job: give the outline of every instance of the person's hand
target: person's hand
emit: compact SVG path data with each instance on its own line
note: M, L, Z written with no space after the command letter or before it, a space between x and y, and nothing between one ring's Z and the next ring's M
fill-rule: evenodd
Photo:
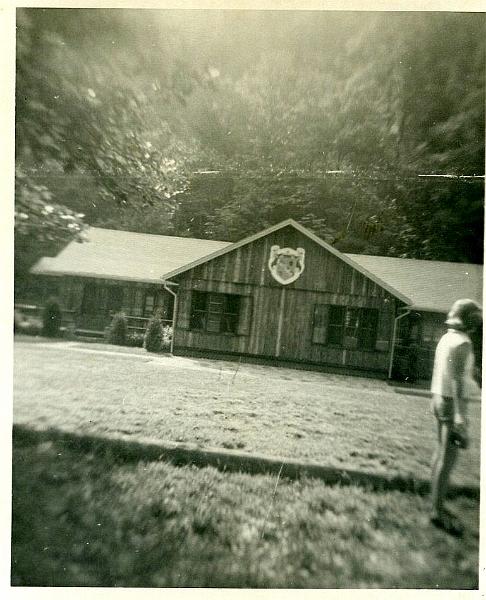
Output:
M467 428L465 424L457 425L455 423L451 431L451 442L458 447L463 449L467 449L469 445L469 438Z
M463 416L459 413L455 413L454 416L453 423L455 427L461 427L465 426L465 420Z

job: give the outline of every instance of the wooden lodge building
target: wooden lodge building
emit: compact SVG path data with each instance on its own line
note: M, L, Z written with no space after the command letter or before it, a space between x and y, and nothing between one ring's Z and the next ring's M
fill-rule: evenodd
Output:
M72 242L55 257L43 257L33 268L42 296L57 295L66 311L71 311L77 330L100 333L109 324L112 314L119 311L142 323L156 312L174 325L173 354L241 357L245 360L270 360L277 364L300 364L310 368L343 369L386 377L414 373L417 378L428 378L434 347L443 331L445 315L455 299L468 296L482 303L482 266L477 265L347 254L341 253L295 221L290 219L235 243L143 234L94 228L88 229L88 242Z

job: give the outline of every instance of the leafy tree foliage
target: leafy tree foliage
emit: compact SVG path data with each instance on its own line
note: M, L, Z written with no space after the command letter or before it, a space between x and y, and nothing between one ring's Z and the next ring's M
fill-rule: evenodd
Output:
M16 295L20 296L24 295L30 283L28 275L29 270L40 256L54 256L67 241L76 240L82 243L85 233L85 227L82 214L75 212L64 206L53 202L53 194L47 187L37 182L22 171L17 168L16 176L15 211L15 256L14 267Z
M77 169L88 172L99 179L100 192L122 204L134 203L151 204L169 198L185 184L180 167L193 149L172 131L168 116L174 97L184 93L184 81L179 73L176 80L169 72L176 69L173 58L164 72L159 58L156 62L161 71L157 70L148 56L148 50L156 56L164 51L156 34L140 43L140 24L134 23L123 12L79 10L20 10L18 31L17 108L17 157L30 167L45 168L57 160L65 170ZM177 73L184 68L177 63Z
M270 37L269 46L256 55L245 71L229 70L225 77L223 66L211 97L199 90L190 98L186 113L203 144L217 155L209 167L221 166L233 182L234 196L221 207L207 205L206 234L233 239L290 215L304 222L342 250L415 257L480 262L482 258L482 206L483 182L419 178L419 174L482 174L484 170L484 17L455 14L417 16L390 13L360 17L360 23L348 16L322 15L297 24L290 17L286 28ZM307 34L307 43L297 36Z
M143 208L157 207L169 222L174 203L173 198L187 186L187 167L194 158L197 145L191 135L183 135L173 115L175 106L190 90L189 83L193 75L188 68L169 52L158 31L148 30L124 12L114 11L18 9L17 34L16 143L16 231L18 242L16 270L22 274L33 260L23 260L26 248L32 257L44 253L44 241L60 244L74 238L80 239L87 205L91 223L113 215L120 206ZM94 193L90 199L83 198L82 188L68 190L60 181L73 179L73 174L89 183Z
M17 221L19 236L40 252L40 240L57 235L59 242L82 232L81 213L91 225L167 234L234 240L292 216L343 251L476 262L482 262L484 180L419 178L423 174L483 175L484 171L484 95L485 15L458 13L373 13L200 11L18 10L17 69Z

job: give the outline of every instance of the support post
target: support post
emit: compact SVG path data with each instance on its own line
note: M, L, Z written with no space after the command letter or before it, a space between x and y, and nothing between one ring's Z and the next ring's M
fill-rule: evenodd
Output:
M391 379L395 352L396 337L397 333L398 325L398 321L411 313L411 310L407 308L405 313L399 315L395 318L394 323L392 339L390 356L390 360L388 374L388 379Z
M178 284L172 282L168 282L164 281L163 284L164 289L168 292L173 296L174 300L172 319L172 336L170 350L171 355L173 355L174 344L176 327L177 312L178 304L178 294L169 288L168 284L177 286Z

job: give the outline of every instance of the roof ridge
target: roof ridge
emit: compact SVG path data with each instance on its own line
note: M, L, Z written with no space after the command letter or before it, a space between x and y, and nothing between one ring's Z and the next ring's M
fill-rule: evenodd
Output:
M158 234L139 232L116 229L106 228L105 227L89 226L87 232L89 235L89 230L93 229L100 231L105 231L119 233L125 233L134 235L138 235L147 237L160 238L166 238L198 241L231 244L235 242L231 242L222 240L216 240L204 238L189 237L168 235L162 234Z
M360 256L372 258L377 258L392 259L402 261L406 260L409 261L424 263L437 263L449 265L456 265L484 267L482 263L473 263L450 261L442 261L431 259L421 259L396 257L377 255L364 254L350 253L342 253L345 255L351 257L360 257Z

